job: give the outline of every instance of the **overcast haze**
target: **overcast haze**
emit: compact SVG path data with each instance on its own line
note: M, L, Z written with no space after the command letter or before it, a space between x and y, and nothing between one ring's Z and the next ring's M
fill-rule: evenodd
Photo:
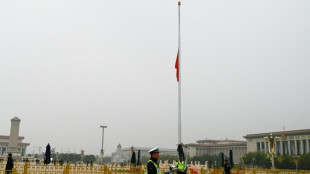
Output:
M177 20L178 9L176 0L129 0L90 0L48 0L6 1L2 0L0 7L0 135L10 135L10 119L16 116L21 119L20 135L25 137L24 142L29 142L28 153L32 153L33 147L45 146L49 142L58 152L67 150L79 152L83 148L87 154L99 154L101 146L101 133L100 125L106 125L104 147L107 156L114 151L119 142L124 147L132 146L176 148L177 140L177 84L174 67L178 46ZM250 133L289 130L310 128L310 67L310 1L306 0L289 1L283 0L239 1L183 0L181 9L182 37L182 137L183 143L192 143L199 139L232 139L243 140L243 136Z

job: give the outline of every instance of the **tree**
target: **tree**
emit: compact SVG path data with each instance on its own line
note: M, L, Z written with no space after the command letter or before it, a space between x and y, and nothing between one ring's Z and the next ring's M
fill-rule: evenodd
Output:
M244 164L247 166L253 165L254 168L254 162L255 156L254 152L250 152L246 154L245 154L243 158Z
M299 169L304 170L310 170L310 153L306 153L308 154L304 154L300 156L297 162L298 162L298 165Z
M136 164L136 156L134 151L133 150L131 161L131 165L134 167Z
M296 167L294 161L294 157L291 155L285 155L283 156L279 156L276 158L275 159L275 167L279 169L296 169Z
M44 159L44 164L50 164L51 160L51 148L49 144L46 146L45 158Z
M222 161L222 157L221 153L218 155L208 155L208 154L201 156L195 156L190 159L192 161L198 161L202 164L203 164L207 161L211 161L212 164L215 165L215 160L216 162L216 166L221 166ZM224 157L225 159L229 159L229 157L225 156Z
M107 157L103 157L103 163L110 163L111 161L111 156L105 156Z
M173 160L177 161L178 160L178 156L174 155L160 155L160 160L164 162L164 161L168 160L168 164L169 162L170 164L174 161ZM150 157L144 156L141 158L141 163L143 164L147 164L148 160L149 162Z
M262 152L250 152L246 154L245 155L243 158L244 164L248 166L252 165L253 167L255 166L259 168L271 168L272 165L271 162L270 158L266 153Z

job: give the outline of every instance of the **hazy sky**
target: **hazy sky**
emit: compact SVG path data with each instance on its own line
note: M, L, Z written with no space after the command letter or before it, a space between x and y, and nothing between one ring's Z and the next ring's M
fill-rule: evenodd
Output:
M45 0L9 1L1 0L0 8L0 135L10 135L10 119L16 116L21 119L20 134L26 137L24 141L31 143L28 152L32 153L34 147L44 146L48 143L58 151L79 151L83 148L86 153L99 154L101 146L101 125L106 125L104 147L107 155L114 151L119 142L125 147L134 146L176 148L177 138L177 84L174 67L178 46L178 8L176 0ZM181 9L182 35L182 122L182 138L184 143L190 143L200 139L235 139L242 140L245 134L273 131L289 130L310 128L310 0L262 0L258 1L246 0L183 0Z

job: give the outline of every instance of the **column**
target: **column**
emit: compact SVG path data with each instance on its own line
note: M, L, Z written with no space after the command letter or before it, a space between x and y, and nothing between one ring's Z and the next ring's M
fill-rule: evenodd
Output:
M310 150L309 147L310 149L309 144L309 139L306 139L306 150L308 154L310 151Z
M279 149L280 151L280 155L283 155L283 143L281 139L280 141L280 145Z
M0 146L0 157L2 154L2 146Z
M294 142L295 150L294 154L297 155L298 155L297 152L297 140L295 138Z
M288 154L291 155L291 145L289 140L287 141L288 143Z
M262 142L260 142L260 151L262 151Z
M300 154L304 154L305 153L304 150L304 146L302 138L300 141Z

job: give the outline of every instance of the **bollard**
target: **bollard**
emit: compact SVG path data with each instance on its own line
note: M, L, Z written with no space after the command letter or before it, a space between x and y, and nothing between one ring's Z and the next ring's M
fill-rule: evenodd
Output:
M143 174L143 171L142 166L139 166L139 174Z
M104 174L108 174L108 168L106 164L104 164Z
M70 163L68 161L65 169L64 174L69 174L70 167Z
M26 162L24 166L24 174L27 174L28 172L28 163Z
M12 173L13 174L17 174L17 172L16 168L13 168Z
M237 164L235 165L236 171L236 173L239 173L239 165Z
M204 169L205 168L201 167L201 172L200 170L201 174L206 174L204 173Z
M100 165L100 174L103 174L104 173L104 169L103 165Z

